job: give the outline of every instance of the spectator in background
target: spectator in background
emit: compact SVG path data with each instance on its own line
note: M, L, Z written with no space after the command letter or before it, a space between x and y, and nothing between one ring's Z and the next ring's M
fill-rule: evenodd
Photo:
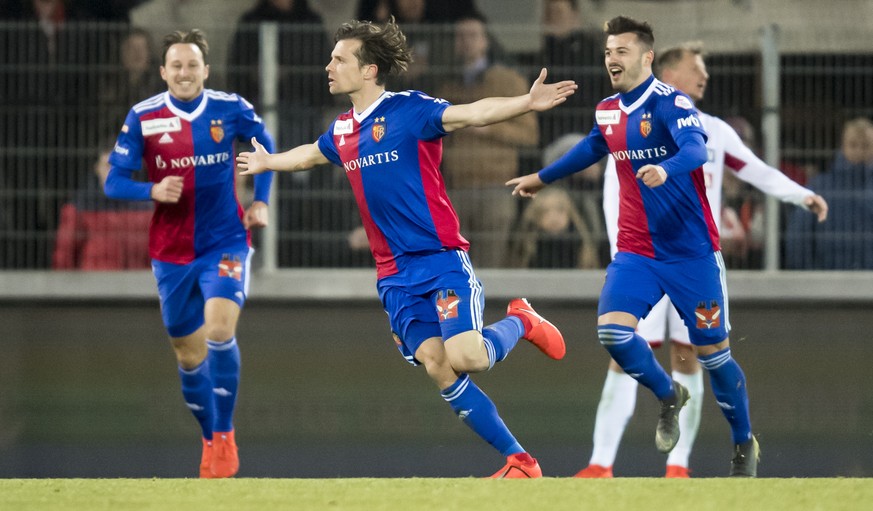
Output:
M831 203L831 213L827 222L819 224L800 212L795 212L790 216L786 231L785 268L790 269L827 270L873 270L873 122L866 118L859 118L847 122L843 127L841 148L837 152L831 169L826 173L817 175L810 182L810 187L818 190Z
M163 83L155 72L158 67L155 49L150 33L142 28L135 27L130 29L121 42L119 55L120 65L102 77L98 100L103 111L101 117L113 130L117 130L123 122L130 105L135 104L158 93L164 88Z
M101 150L93 166L93 172L82 189L76 192L72 200L62 207L53 256L53 268L57 270L118 270L151 268L148 248L148 228L153 210L152 203L119 201L107 198L102 191L110 169L109 158L112 150L109 146Z
M524 268L576 268L589 269L601 267L598 255L598 243L577 209L570 194L564 189L556 187L545 189L536 196L523 212L512 245L512 266Z
M579 83L585 84L576 94L568 99L565 108L546 112L541 119L541 136L544 144L551 143L563 134L574 132L587 132L591 127L592 110L590 106L609 94L608 83L603 76L603 38L598 34L590 33L584 30L577 0L545 0L543 4L543 34L542 53L538 60L552 72L562 76L571 76Z
M443 169L449 194L456 209L461 225L468 229L464 233L474 247L470 255L476 266L491 268L505 266L510 229L515 220L517 203L504 189L503 183L519 174L519 149L535 147L539 141L537 117L531 112L502 123L460 131L444 142ZM459 70L457 77L444 83L436 95L455 104L469 103L481 97L511 97L525 94L529 88L526 80L520 73L491 59L489 52L490 41L484 17L480 14L474 13L456 22L454 48Z
M460 0L442 1L434 0L428 1L420 2L425 4L423 18L437 23L453 22L470 13L476 11L474 0ZM398 4L402 4L404 0L359 0L356 12L356 19L372 21L378 23L386 23L392 14L396 17L397 22L401 24L405 21L402 7L398 8Z
M263 71L260 66L260 23L277 22L279 26L278 56L279 74L278 96L279 140L280 146L296 145L309 140L322 129L322 109L331 102L324 86L324 55L329 52L330 44L320 16L310 8L308 0L258 0L255 6L243 14L239 20L229 53L228 70L229 88L250 99L256 108L263 109L260 86L263 80Z

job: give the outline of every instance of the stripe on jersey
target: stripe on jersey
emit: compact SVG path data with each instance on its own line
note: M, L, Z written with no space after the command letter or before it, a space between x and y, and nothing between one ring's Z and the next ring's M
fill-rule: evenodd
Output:
M392 251L387 239L372 218L365 195L362 172L362 168L358 167L353 170L346 171L346 175L349 180L358 205L361 218L370 243L371 250L377 266L377 278L381 278L398 272ZM351 134L333 135L333 140L342 161L349 161L357 159L360 155L359 148L360 129L353 129ZM349 120L357 124L350 116ZM344 136L344 144L340 143Z
M699 202L702 207L701 213L706 224L713 251L720 251L719 240L719 225L715 222L707 196L707 190L705 180L705 175L701 166L691 172L691 177Z
M444 184L440 178L439 166L442 156L442 142L440 138L432 141L418 141L418 147L419 171L428 209L436 231L437 236L443 247L453 247L458 246L458 238L466 242L459 233L459 220L453 208L444 206L451 203ZM468 248L468 243L462 248Z
M647 215L641 192L635 174L632 162L629 158L621 161L615 161L616 167L616 174L619 180L619 195L620 193L618 224L619 230L618 234L617 247L619 251L631 252L654 258L655 254ZM627 114L622 111L622 121L616 125L612 125L614 132L610 137L614 137L618 143L615 149L619 151L627 150ZM638 243L634 243L634 240L642 240Z

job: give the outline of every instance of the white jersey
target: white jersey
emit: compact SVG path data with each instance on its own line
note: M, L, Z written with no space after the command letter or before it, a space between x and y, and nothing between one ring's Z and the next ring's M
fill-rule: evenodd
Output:
M779 199L805 208L804 199L815 193L790 179L777 169L768 165L755 155L752 150L745 146L733 128L720 118L699 111L699 118L708 136L706 144L708 160L703 167L708 200L713 214L713 219L721 219L722 189L725 168L732 170L738 178L754 186L763 192ZM664 297L638 326L638 333L653 344L659 344L663 338L668 314L670 318L670 339L688 343L687 331L682 324L674 308L667 306L668 297ZM618 230L619 183L613 158L609 156L604 174L603 207L611 253L615 256Z
M725 168L732 170L738 178L754 186L763 192L779 199L805 208L804 199L815 193L793 181L778 170L768 165L759 158L745 145L733 128L720 118L699 111L699 118L708 136L707 144L708 160L703 167L708 200L715 220L721 218L722 188ZM613 158L609 156L605 170L604 181L603 206L611 249L611 253L615 255L618 226L618 192L619 186Z

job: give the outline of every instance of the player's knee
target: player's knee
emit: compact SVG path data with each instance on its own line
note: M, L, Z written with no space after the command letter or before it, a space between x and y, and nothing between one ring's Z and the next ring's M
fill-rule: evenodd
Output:
M474 373L488 370L490 366L488 358L487 352L480 336L475 337L469 336L464 338L454 338L447 342L445 346L447 356L451 365L456 372L463 373Z
M207 355L207 351L204 344L201 350L199 347L189 345L174 345L174 352L179 366L186 370L194 369L200 365L205 359Z
M218 320L210 321L206 326L206 333L207 339L218 342L225 342L231 340L235 335L235 322L220 319Z

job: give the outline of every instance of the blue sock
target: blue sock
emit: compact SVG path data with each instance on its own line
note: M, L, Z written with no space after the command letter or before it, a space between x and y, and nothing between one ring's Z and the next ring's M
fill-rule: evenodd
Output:
M616 324L598 325L598 335L600 342L606 349L612 358L625 372L646 387L652 390L659 400L671 398L674 394L672 379L658 363L652 351L645 340L635 332L634 328Z
M524 326L519 318L512 316L508 316L503 319L495 323L484 328L482 333L489 360L489 368L493 367L495 363L504 360L508 354L516 345L518 341L524 334Z
M227 432L233 430L233 416L240 377L240 353L236 339L233 338L225 343L207 340L208 354L210 365L215 403L215 409L214 430L220 432Z
M729 347L710 355L697 357L703 367L709 371L711 386L719 406L730 425L734 444L740 444L752 438L749 409L749 403L744 373L738 363L732 357Z
M198 366L190 370L179 368L182 391L186 404L199 423L202 430L203 439L211 440L213 431L214 403L209 362L207 358Z
M499 416L496 407L490 399L475 385L467 374L462 374L457 381L441 392L442 397L447 401L461 420L477 434L496 449L504 456L525 452L513 436Z

